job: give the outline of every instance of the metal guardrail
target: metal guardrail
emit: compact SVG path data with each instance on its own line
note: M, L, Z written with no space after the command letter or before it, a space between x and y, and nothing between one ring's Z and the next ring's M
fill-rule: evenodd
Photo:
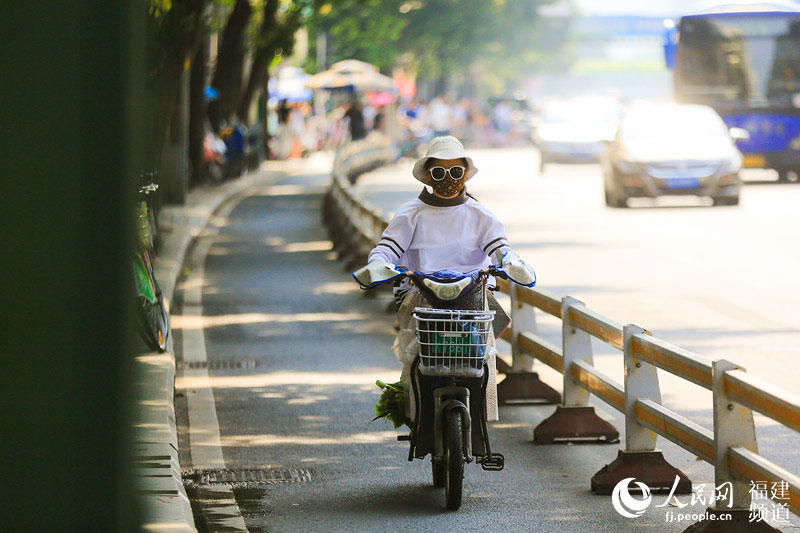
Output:
M500 279L499 290L511 297L512 326L500 337L512 345L513 370L531 371L535 359L563 374L563 388L557 413L536 427L536 442L570 441L609 436L608 430L598 431L590 417L598 417L589 406L589 395L593 394L626 416L625 448L615 462L601 470L592 480L593 491L609 495L616 479L635 471L637 455L660 454L655 448L658 434L714 466L716 486L729 481L732 485L733 507L728 509L718 500L711 512L749 511L751 501L750 482L782 483L788 490L788 507L795 514L800 516L800 478L759 455L752 412L756 411L796 431L800 431L800 396L779 389L746 373L744 369L724 359L712 361L653 336L645 330L632 324L623 325L592 310L575 298L558 296L539 288L524 288ZM338 155L334 164L333 181L326 210L329 225L338 224L339 228L331 230L350 252L374 247L388 223L382 212L351 193L347 179L353 172L391 158L388 140L375 138L351 144ZM713 395L713 430L708 429L662 405L657 368L711 391ZM624 383L618 383L593 366L591 341L593 337L623 352ZM655 490L671 488L676 475L681 478L677 493L691 493L691 482L679 471L664 462L656 469L664 479L655 479L646 467L635 476ZM562 347L554 345L537 335L535 309L562 320ZM538 440L537 431L545 437Z
M338 151L334 160L331 187L325 201L324 212L325 222L340 258L352 257L348 264L361 260L380 238L388 223L384 218L382 212L362 199L355 197L348 188L360 174L392 161L395 157L395 150L387 137L378 134L374 134L363 140L352 142Z
M565 357L564 352L536 335L536 322L523 324L514 316L517 306L512 303L512 329L504 338L516 344L521 355L539 360L564 375L564 405L588 405L585 394L579 401L568 402L569 394L577 387L593 394L626 416L626 452L655 451L655 433L714 465L716 485L729 481L733 483L733 508L749 509L751 496L748 485L752 482L784 483L788 490L790 511L800 515L800 479L758 454L752 411L756 411L796 431L800 431L800 396L784 391L746 373L744 369L724 359L712 361L657 338L635 325L624 326L593 311L577 300L566 296L562 301L562 332L564 343L574 346ZM656 367L711 391L713 395L714 427L711 431L662 405ZM625 383L620 384L605 376L592 366L590 335L623 352ZM500 289L515 301L557 317L553 295L537 288L522 288L501 280ZM569 342L571 338L582 338L582 342Z

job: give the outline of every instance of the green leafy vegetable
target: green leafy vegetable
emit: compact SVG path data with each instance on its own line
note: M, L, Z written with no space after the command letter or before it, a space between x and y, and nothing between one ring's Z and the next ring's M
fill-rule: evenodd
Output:
M376 385L383 390L379 400L376 406L376 416L372 421L382 418L386 419L392 422L395 428L405 425L411 428L412 423L407 417L405 412L404 387L402 382L388 384L377 379Z

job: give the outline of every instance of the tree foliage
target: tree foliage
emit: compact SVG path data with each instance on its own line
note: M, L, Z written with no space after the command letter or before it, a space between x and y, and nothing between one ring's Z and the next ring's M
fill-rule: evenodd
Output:
M411 64L422 79L435 80L446 76L463 75L471 64L491 65L494 74L507 79L544 69L563 59L562 50L566 35L564 31L553 32L545 25L537 10L552 0L423 0L392 2L376 0L343 0L318 11L310 18L309 25L313 35L326 34L329 39L329 54L331 61L348 58L357 58L374 64L385 70L399 62Z

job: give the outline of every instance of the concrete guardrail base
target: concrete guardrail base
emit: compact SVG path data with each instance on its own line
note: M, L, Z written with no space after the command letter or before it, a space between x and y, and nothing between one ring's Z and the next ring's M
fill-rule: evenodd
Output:
M677 477L679 481L674 494L692 494L692 482L682 471L671 465L665 460L661 451L633 451L619 450L617 458L611 463L606 465L591 478L591 490L599 495L611 495L614 488L622 479L631 478L648 486L652 493L668 493L672 488Z
M561 394L553 388L540 380L538 373L534 372L514 372L509 371L505 372L505 379L497 385L498 399L500 404L506 404L510 402L549 404L557 404L561 402ZM498 373L500 371L499 364L498 366Z
M579 442L614 443L619 441L619 433L613 425L599 417L592 406L586 406L570 407L559 405L554 414L543 421L534 429L534 441L538 444L545 444Z

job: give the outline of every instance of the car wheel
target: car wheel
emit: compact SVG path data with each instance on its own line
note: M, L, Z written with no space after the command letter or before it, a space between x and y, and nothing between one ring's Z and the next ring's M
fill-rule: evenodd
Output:
M613 185L610 193L607 189L605 193L606 197L606 205L613 208L627 208L627 198L621 194L619 192Z
M713 206L734 206L739 205L739 195L734 197L712 198Z

